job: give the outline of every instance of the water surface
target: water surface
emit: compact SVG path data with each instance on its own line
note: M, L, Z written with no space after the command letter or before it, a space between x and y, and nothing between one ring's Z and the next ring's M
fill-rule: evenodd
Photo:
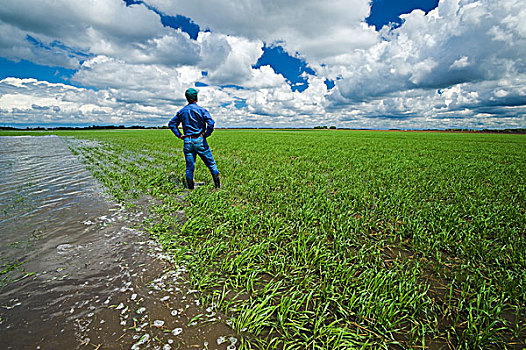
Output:
M144 209L126 210L103 194L103 189L69 148L79 141L52 136L42 137L0 137L0 261L3 271L0 289L0 348L5 349L165 349L235 349L239 344L232 331L225 323L225 317L212 308L200 305L197 294L186 282L184 266L175 266L141 228L141 223L147 214ZM188 322L200 314L199 322Z

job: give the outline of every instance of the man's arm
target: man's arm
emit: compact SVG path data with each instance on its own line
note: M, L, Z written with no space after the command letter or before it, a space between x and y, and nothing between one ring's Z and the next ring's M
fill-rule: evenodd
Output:
M178 127L181 121L180 120L177 113L170 121L168 124L168 126L172 131L175 135L176 137L181 138L182 136L181 132L179 131Z
M214 127L215 123L208 111L205 108L203 114L206 125L205 137L209 137L212 133L214 131Z

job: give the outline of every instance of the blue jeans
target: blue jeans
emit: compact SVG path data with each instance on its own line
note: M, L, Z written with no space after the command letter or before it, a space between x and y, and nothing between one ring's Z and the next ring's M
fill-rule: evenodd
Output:
M186 178L192 180L193 180L195 167L196 155L199 155L205 164L209 169L212 175L219 174L219 172L215 161L213 157L209 146L205 138L202 136L197 138L184 138L184 144L183 151L185 156L186 166Z

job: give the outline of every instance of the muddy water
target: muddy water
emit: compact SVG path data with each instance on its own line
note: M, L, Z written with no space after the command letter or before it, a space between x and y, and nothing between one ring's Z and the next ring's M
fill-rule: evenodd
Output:
M176 266L170 260L140 227L146 214L138 210L126 210L103 195L101 187L68 148L68 141L57 137L0 137L0 299L0 349L237 349L239 340L225 322L225 317L209 306L200 305L197 295L186 282L184 266Z

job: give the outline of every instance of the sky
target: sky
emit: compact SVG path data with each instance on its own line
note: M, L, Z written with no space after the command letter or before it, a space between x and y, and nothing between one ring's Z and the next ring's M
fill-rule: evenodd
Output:
M323 125L345 128L385 129L436 129L457 128L480 129L526 128L526 9L523 0L334 0L330 2L315 0L26 0L22 1L0 0L0 126L63 126L124 125L163 126L185 105L184 91L191 86L199 89L199 104L209 110L219 127L311 127Z

